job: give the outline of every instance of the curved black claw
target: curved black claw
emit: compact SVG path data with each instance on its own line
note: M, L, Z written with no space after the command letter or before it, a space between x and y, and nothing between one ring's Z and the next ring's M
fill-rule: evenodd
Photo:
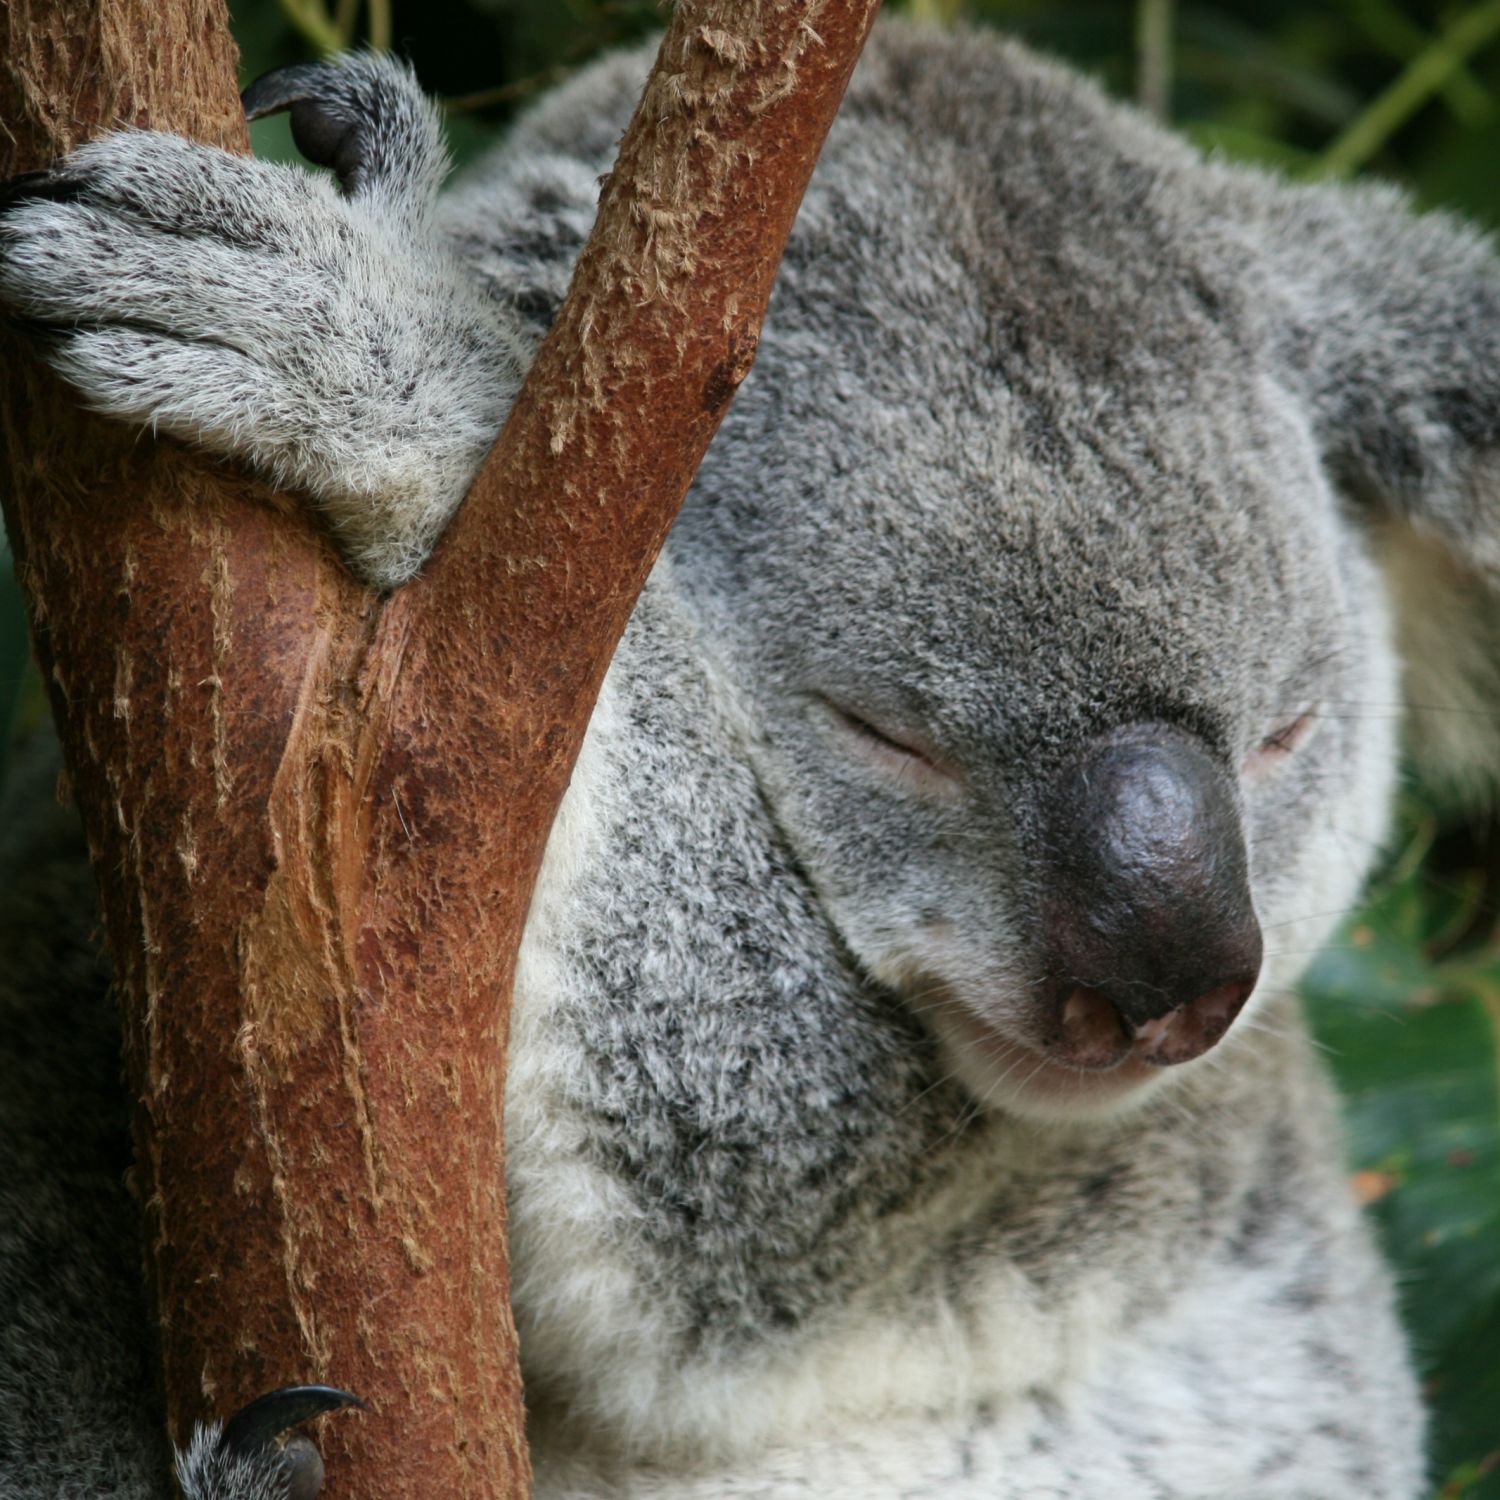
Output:
M344 69L329 63L296 63L272 70L249 84L240 97L247 120L254 120L289 109L292 134L298 150L312 162L332 169L347 190L352 189L367 162L365 122L351 109Z
M291 107L295 103L317 98L327 92L328 64L307 62L287 65L271 70L252 81L241 93L241 101L247 120L254 120Z
M240 1455L259 1452L269 1447L274 1439L289 1428L320 1414L350 1406L366 1410L365 1403L352 1393L326 1385L304 1384L275 1389L253 1400L232 1416L226 1424L219 1440L219 1448Z
M45 169L27 172L0 181L0 214L20 203L39 200L66 202L75 200L82 193L82 184L79 178L64 170Z

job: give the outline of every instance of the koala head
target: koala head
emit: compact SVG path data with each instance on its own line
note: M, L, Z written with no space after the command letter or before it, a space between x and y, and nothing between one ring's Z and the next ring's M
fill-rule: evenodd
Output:
M1356 895L1382 843L1393 782L1399 670L1379 536L1417 524L1459 568L1500 507L1450 493L1483 467L1460 416L1486 398L1452 393L1453 368L1495 385L1469 324L1477 275L1496 314L1495 273L1450 224L1443 283L1409 281L1412 239L1433 232L1386 198L1293 190L1178 159L1134 186L1116 158L1078 180L1026 182L1024 153L1009 152L991 182L907 161L899 240L869 254L849 222L873 211L840 183L899 180L872 155L928 149L863 120L804 217L754 373L673 542L744 699L747 738L767 799L855 965L902 995L937 1035L947 1064L983 1102L1038 1117L1107 1115L1255 1040L1255 1009L1289 987Z
M733 609L736 675L747 684L757 767L782 825L852 956L876 979L901 991L938 1032L950 1065L980 1097L1032 1111L1090 1113L1138 1098L1173 1065L1207 1054L1255 991L1285 989L1356 892L1381 838L1394 758L1390 715L1351 716L1348 704L1390 704L1396 691L1383 590L1359 537L1345 529L1305 426L1274 390L1230 379L1234 402L1164 412L1130 406L1060 440L1057 454L1030 455L999 402L953 421L917 415L899 438L826 483L813 505L790 505L749 548ZM1144 426L1156 451L1137 449Z

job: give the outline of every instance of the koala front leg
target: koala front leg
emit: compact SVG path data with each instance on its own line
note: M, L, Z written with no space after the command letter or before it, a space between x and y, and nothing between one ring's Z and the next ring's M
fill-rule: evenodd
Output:
M323 1464L317 1448L307 1439L295 1436L279 1447L273 1441L290 1428L313 1417L351 1405L363 1408L363 1403L351 1393L324 1385L301 1385L278 1389L253 1400L222 1426L198 1427L189 1445L177 1454L177 1479L185 1500L315 1500L323 1484Z
M0 190L0 300L92 408L246 462L282 487L307 494L323 511L353 568L377 587L397 585L418 570L494 440L530 356L509 315L487 298L433 228L433 205L447 162L435 111L404 66L382 55L366 54L278 71L246 91L252 115L289 107L298 144L337 173L338 185L297 169L245 159L155 132L123 131L83 146L52 171L19 177Z

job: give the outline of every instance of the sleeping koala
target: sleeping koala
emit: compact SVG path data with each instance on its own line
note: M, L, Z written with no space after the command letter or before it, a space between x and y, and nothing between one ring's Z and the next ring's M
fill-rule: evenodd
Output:
M1388 1281L1345 1185L1333 1098L1292 994L1303 965L1357 896L1386 829L1397 755L1387 717L1347 713L1399 693L1398 630L1429 700L1480 704L1495 690L1488 587L1499 569L1500 272L1481 238L1378 189L1299 187L1210 162L1071 74L981 33L949 37L887 24L871 41L792 234L753 374L729 413L618 650L550 846L520 958L508 1114L515 1296L541 1500L1040 1500L1383 1500L1422 1493L1422 1416ZM0 292L91 406L250 464L318 504L357 571L392 587L418 569L502 420L534 342L557 307L648 56L608 59L544 101L497 154L446 195L436 118L401 66L371 55L274 74L246 96L253 112L291 104L303 145L338 168L340 185L145 132L110 136L14 189L0 225ZM27 1080L0 1139L0 1496L165 1496L168 1461L149 1397L104 983L62 921L83 924L79 866L62 832L10 829L16 933L35 951L3 973L3 1075ZM192 1500L277 1500L296 1465L207 1431L179 1462ZM1500 746L1432 741L1456 768L1488 776Z

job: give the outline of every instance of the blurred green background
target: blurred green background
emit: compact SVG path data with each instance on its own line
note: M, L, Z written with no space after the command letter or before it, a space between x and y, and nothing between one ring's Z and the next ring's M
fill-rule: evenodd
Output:
M1346 1093L1352 1171L1399 1270L1403 1300L1434 1411L1434 1494L1445 1500L1500 1500L1500 929L1497 919L1500 861L1487 812L1460 809L1443 788L1409 786L1399 832L1367 905L1312 967L1305 986L1315 1024ZM1136 98L1209 150L1305 176L1376 172L1407 184L1421 206L1451 206L1494 228L1500 220L1500 3L1457 6L1422 0L1252 0L1197 4L1152 0L910 0L902 7L939 26L965 21L1001 27L1085 68L1117 94ZM246 78L344 42L397 46L446 102L454 148L461 160L483 148L534 95L602 51L659 26L659 8L642 0L244 0L233 8ZM46 710L27 659L20 599L7 565L0 566L0 777L7 729L34 723ZM256 125L258 153L293 157L284 120Z

